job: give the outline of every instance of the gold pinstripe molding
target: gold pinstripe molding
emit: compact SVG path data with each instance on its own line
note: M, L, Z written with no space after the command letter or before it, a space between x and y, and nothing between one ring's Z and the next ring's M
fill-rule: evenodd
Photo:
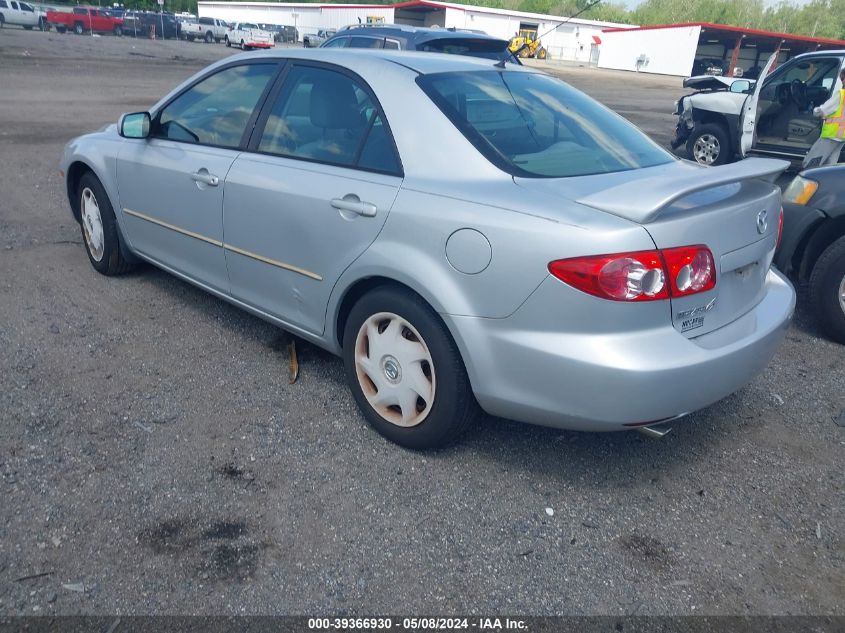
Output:
M123 210L127 214L193 238L225 249L244 256L293 272L297 273L317 281L322 281L323 279L320 275L299 267L263 256L202 235L182 228L161 220L133 210L124 207Z

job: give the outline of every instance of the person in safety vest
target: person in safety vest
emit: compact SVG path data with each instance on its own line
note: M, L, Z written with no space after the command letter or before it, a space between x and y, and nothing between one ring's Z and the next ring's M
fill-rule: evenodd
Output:
M802 168L814 167L837 163L845 138L845 112L842 108L845 104L845 90L843 86L845 82L845 68L840 72L839 80L834 87L830 99L823 104L814 108L813 115L824 118L820 136L810 149L803 162Z

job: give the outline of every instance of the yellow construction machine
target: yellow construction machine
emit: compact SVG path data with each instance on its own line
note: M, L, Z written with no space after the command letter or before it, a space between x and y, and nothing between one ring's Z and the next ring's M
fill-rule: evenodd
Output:
M521 58L527 58L546 59L547 55L547 51L542 45L541 41L537 36L537 30L520 30L518 34L511 39L508 47L511 52Z

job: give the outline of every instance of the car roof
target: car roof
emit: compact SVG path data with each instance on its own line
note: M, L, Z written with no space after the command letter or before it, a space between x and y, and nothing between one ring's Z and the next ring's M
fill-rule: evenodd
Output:
M815 56L828 56L832 55L839 56L845 56L845 49L838 49L834 50L823 50L813 51L800 54L791 59L794 59Z
M375 35L384 37L390 35L403 37L411 42L418 43L435 39L466 38L505 41L499 38L483 33L464 30L426 27L418 27L406 25L388 24L384 25L372 25L362 26L354 25L346 27L336 33L335 37L361 35Z
M354 71L358 68L371 67L380 64L396 64L407 68L420 74L429 74L443 72L493 70L496 62L489 59L461 55L427 52L380 49L328 48L308 49L304 48L280 48L248 53L222 59L230 63L234 58L265 58L270 57L321 61L346 67ZM541 72L514 64L508 64L507 70L523 72Z

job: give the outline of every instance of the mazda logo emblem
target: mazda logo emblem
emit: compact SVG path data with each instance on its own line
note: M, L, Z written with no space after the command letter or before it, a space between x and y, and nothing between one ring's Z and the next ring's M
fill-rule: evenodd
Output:
M768 225L768 215L767 210L764 209L757 214L756 222L758 234L763 234L766 232Z

